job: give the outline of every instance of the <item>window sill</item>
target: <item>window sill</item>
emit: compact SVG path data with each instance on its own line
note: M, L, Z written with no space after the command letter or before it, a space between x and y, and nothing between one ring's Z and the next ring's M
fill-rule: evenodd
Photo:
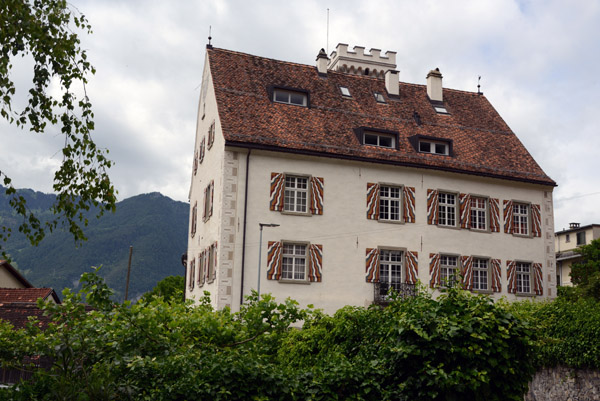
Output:
M515 237L524 238L532 238L534 237L530 234L523 234L513 233L511 234Z
M491 232L491 230L489 228L485 229L483 229L469 228L469 231L480 233L490 234Z
M278 282L282 284L293 284L310 285L310 282L306 280L302 280L286 279L280 279Z
M474 290L476 289L470 291L473 293L487 295L492 295L494 292L491 290Z
M311 213L307 212L303 212L285 211L281 211L281 214L288 215L300 216L311 217L312 215Z
M535 294L531 293L516 293L514 294L518 297L535 297Z
M455 226L445 225L437 224L437 228L438 227L446 229L460 230L461 228L459 226Z
M390 224L405 224L405 222L402 218L398 220L394 220L378 219L377 221L381 223Z

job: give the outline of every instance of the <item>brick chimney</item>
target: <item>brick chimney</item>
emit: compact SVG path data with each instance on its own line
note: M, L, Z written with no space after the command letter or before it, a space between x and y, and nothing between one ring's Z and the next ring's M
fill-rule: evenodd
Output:
M442 87L442 75L438 67L434 70L430 70L426 77L427 81L427 94L430 100L433 101L443 102Z

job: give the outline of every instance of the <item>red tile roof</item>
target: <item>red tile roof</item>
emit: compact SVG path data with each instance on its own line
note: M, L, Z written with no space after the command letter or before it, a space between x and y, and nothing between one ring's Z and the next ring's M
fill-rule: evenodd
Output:
M428 99L425 85L400 83L400 95L397 99L388 98L384 81L374 78L329 71L326 77L319 76L315 67L270 59L221 49L209 48L208 58L217 100L220 120L227 145L345 158L413 167L435 169L550 185L557 185L544 172L485 97L479 94L449 89L443 89L444 103L450 115L437 114ZM361 144L355 130L361 127L393 131L399 134L398 150L374 147ZM432 136L452 141L453 156L418 153L408 140L416 135ZM271 102L268 89L273 86L302 89L309 92L309 108ZM383 93L387 101L386 105L377 103L373 95L375 91ZM342 98L339 86L349 87L352 98ZM422 124L418 125L413 117L415 111L419 114Z
M60 302L56 294L52 288L0 288L0 304L5 303L31 303L36 304L38 298L41 298L45 300L51 297L56 301Z

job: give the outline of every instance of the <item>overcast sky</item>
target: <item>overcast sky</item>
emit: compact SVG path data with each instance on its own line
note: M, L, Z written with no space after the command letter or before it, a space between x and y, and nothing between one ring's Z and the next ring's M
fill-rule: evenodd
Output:
M320 47L332 51L338 43L396 51L400 81L423 84L428 70L439 67L444 77L444 87L476 92L477 77L481 75L481 89L547 174L560 185L554 191L555 230L565 228L572 221L584 224L600 223L600 136L598 132L600 109L598 74L600 55L600 0L545 1L478 0L466 1L395 0L385 1L301 1L219 0L174 1L154 0L73 0L69 2L87 16L93 27L93 35L81 38L97 71L87 89L95 113L96 129L93 137L100 146L108 148L115 165L110 172L120 200L141 193L158 191L176 200L187 201L193 154L196 114L209 27L212 26L213 46L277 59L313 65ZM16 187L51 192L53 170L59 165L62 137L51 132L40 136L17 130L2 121L0 125L0 168L12 177ZM23 63L14 77L23 89L32 75ZM329 7L329 42L326 27Z

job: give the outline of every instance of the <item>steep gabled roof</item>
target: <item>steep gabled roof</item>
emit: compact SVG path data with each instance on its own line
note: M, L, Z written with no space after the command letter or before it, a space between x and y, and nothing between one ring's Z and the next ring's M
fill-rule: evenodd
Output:
M41 328L45 328L51 320L48 316L44 316L44 311L38 308L36 304L30 303L0 303L0 319L7 321L13 325L15 329L25 328L30 316L37 318L38 324Z
M549 185L557 185L544 172L484 96L476 93L443 89L444 103L450 115L437 114L427 96L426 86L400 82L400 95L396 98L388 98L383 80L369 77L328 71L326 78L318 75L316 67L275 60L216 48L208 48L208 58L218 105L218 110L226 145L336 157L413 167L435 169ZM361 144L356 131L362 127L398 132L398 149L387 149ZM274 87L302 89L309 93L309 107L304 107L272 102L268 91ZM453 154L449 156L418 153L412 139L419 135L452 141ZM343 98L338 86L349 87L352 98ZM382 104L376 101L373 92L383 93L388 103ZM420 117L420 126L412 116L416 111Z
M4 269L11 275L26 288L30 288L34 286L6 260L0 260L0 269Z

